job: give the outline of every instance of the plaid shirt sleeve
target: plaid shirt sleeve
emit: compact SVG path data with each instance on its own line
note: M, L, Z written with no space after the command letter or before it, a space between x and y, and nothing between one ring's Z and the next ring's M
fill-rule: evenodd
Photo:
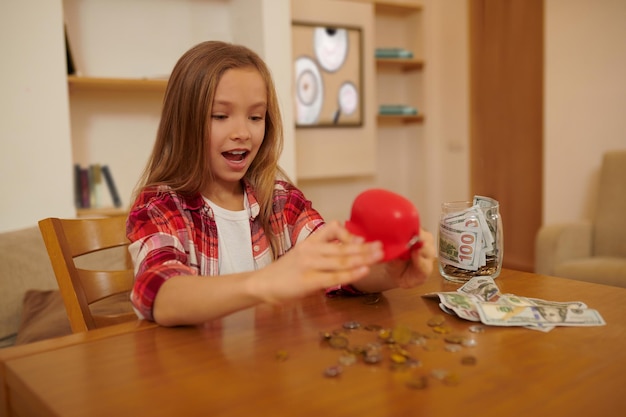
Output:
M193 229L185 214L184 203L172 193L149 190L141 193L130 212L127 224L127 235L131 243L129 250L134 261L135 273L135 281L131 295L131 300L138 316L145 319L153 320L152 308L159 288L166 280L174 276L185 275L198 275L198 270L189 259L189 251L186 247L193 238Z

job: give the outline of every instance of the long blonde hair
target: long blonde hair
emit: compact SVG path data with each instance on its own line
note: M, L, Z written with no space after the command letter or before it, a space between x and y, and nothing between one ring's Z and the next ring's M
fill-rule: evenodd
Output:
M253 186L260 209L261 224L270 240L273 256L277 254L277 239L270 223L275 178L289 179L278 165L278 160L283 148L283 131L281 115L273 80L266 64L255 52L243 46L217 41L205 41L191 48L177 62L170 76L165 94L161 118L153 150L137 187L136 193L147 187L158 185L167 185L180 194L189 196L197 194L214 180L207 157L210 134L209 118L218 83L227 70L237 68L255 68L265 81L267 93L267 108L265 122L265 136L258 153L245 175L246 180Z

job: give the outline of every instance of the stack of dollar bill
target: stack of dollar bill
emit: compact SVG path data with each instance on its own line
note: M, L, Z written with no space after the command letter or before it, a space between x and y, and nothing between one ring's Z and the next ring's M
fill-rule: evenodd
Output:
M522 326L528 328L547 332L558 326L597 326L607 324L596 310L588 308L584 303L579 301L563 302L548 301L501 293L492 277L473 277L455 292L442 292L425 294L424 297L439 299L441 310L464 319L494 326Z
M471 207L455 213L448 214L441 218L439 234L439 243L440 263L449 265L466 270L475 271L487 265L489 259L496 259L500 249L497 244L498 222L489 214L490 207L497 207L497 201L487 197L475 196Z

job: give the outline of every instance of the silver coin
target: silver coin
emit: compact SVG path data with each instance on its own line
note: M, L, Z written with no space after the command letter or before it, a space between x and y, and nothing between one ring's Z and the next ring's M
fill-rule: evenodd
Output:
M339 376L342 372L343 371L342 367L337 365L327 367L324 371L324 376L329 377L335 377Z

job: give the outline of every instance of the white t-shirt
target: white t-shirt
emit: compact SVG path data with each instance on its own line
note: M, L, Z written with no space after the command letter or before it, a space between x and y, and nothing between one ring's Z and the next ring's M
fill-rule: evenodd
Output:
M205 197L203 198L210 206L214 214L218 233L219 269L220 275L255 270L255 264L251 244L250 213L248 201L244 194L244 210L233 211L222 208Z

